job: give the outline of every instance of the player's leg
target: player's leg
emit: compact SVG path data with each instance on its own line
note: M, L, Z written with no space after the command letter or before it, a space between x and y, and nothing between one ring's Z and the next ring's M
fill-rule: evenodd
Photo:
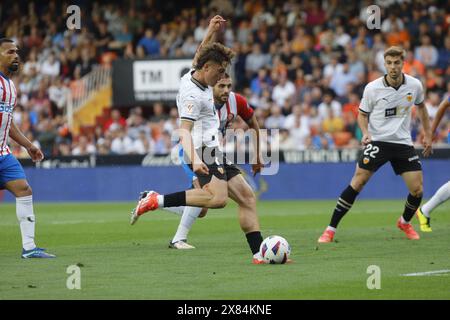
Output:
M351 208L357 196L362 190L364 186L369 180L373 173L373 172L359 167L357 163L355 172L353 176L349 185L343 191L338 199L337 203L332 215L329 225L321 236L318 240L319 243L327 243L332 241L338 225L344 216Z
M397 225L402 231L404 231L408 239L414 240L418 240L420 238L419 236L412 226L410 222L413 218L414 214L420 206L422 198L423 192L423 178L422 171L409 171L401 174L402 177L406 184L409 191L409 194L406 201L403 214L398 220Z
M400 145L395 147L394 153L395 155L391 161L391 164L396 174L402 177L409 191L402 216L397 220L397 227L405 233L408 239L414 240L418 240L420 237L414 229L410 222L420 205L423 194L423 178L422 169L419 157L413 146Z
M430 215L433 210L441 204L446 201L450 198L450 180L448 182L441 186L427 203L417 210L417 216L419 220L420 224L421 231L426 232L431 232L432 230L430 224L430 219L431 219Z
M179 249L194 249L195 247L187 243L188 234L191 229L193 224L198 217L206 215L208 209L206 208L193 207L185 206L182 215L179 225L175 234L172 240L169 245L170 248ZM194 188L200 189L201 187L198 179L194 179L193 184Z
M362 190L365 185L370 179L374 172L375 172L389 160L390 155L389 144L375 141L365 146L365 147L360 156L357 163L355 172L349 185L341 194L338 200L329 225L318 240L319 243L323 243L332 242L338 225L343 217L351 208L357 196Z
M228 197L226 177L224 174L222 168L222 173L215 173L219 170L210 167L210 177L199 177L200 182L203 186L202 189L192 189L165 195L160 195L156 192L150 191L147 196L139 201L135 209L132 211L130 224L134 224L143 213L154 210L159 208L185 206L213 208L222 208L226 205ZM201 182L210 179L206 184Z
M4 188L12 193L16 199L16 213L20 226L22 241L22 258L54 258L54 255L46 253L44 249L37 247L34 240L35 238L35 217L33 207L32 190L27 181L22 167L15 157L11 155L7 155L1 160L0 175L0 187Z
M263 240L260 230L259 220L256 208L256 197L253 191L242 175L243 174L237 174L228 181L228 187L229 197L237 203L239 207L238 211L240 227L245 234L251 251L253 255L253 263L263 263L259 253L260 246Z
M34 240L35 238L35 217L33 207L32 190L25 179L11 180L5 184L5 188L13 194L16 198L16 213L20 227L22 239L22 258L53 258L56 256L45 252L45 250L37 247Z

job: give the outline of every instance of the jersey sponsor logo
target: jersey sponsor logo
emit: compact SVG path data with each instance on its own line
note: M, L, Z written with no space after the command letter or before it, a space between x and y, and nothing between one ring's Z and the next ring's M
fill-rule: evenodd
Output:
M0 112L12 113L13 109L13 106L7 105L0 105Z
M394 108L389 108L385 110L385 117L392 117L397 115L397 109L396 107Z

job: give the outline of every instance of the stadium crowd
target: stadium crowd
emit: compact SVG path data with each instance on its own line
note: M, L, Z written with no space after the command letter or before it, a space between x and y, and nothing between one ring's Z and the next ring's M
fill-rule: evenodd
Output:
M14 39L21 48L22 71L13 79L17 85L19 97L15 112L15 121L28 138L41 147L45 155L128 154L167 154L171 147L171 134L178 125L176 103L165 105L156 102L152 108L112 108L109 119L87 135L73 136L64 116L68 94L77 84L77 80L89 73L98 65L108 64L115 59L192 57L207 30L209 18L214 14L221 14L228 22L221 41L237 53L230 71L234 80L234 90L243 94L255 110L260 127L280 130L280 148L300 150L358 147L361 134L355 119L365 84L384 74L383 51L390 45L400 45L407 51L403 71L420 79L426 90L425 104L432 119L439 104L450 91L450 16L447 2L438 0L406 1L397 0L349 1L326 0L322 1L225 0L173 2L160 0L110 1L78 1L81 8L81 30L68 30L66 26L68 1L6 1L0 3L0 36ZM374 3L381 8L381 29L369 30L366 25L368 17L366 7ZM413 112L412 135L416 144L420 145L422 135L417 117ZM449 121L444 121L437 135L437 144L445 144ZM14 154L25 157L26 152L13 144Z

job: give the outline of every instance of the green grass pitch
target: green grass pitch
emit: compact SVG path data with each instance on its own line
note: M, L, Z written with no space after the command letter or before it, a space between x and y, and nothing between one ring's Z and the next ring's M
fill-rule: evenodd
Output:
M2 204L0 218L0 299L450 299L450 273L409 277L401 274L450 269L450 203L445 203L433 212L432 233L421 233L421 241L409 241L396 227L396 221L403 209L403 201L362 201L357 202L341 223L334 243L317 245L316 241L328 223L336 201L267 201L258 203L263 236L278 234L286 238L291 246L294 263L286 265L252 265L250 252L245 238L238 225L236 205L232 204L221 210L211 210L206 217L197 221L188 240L198 249L187 251L169 250L167 246L178 224L179 218L174 214L160 211L145 214L134 227L129 225L129 212L135 203L35 204L35 211L37 218L37 244L56 254L59 258L48 260L20 260L21 242L14 204ZM81 272L81 290L69 290L66 286L68 265L79 264ZM368 290L367 285L369 265L379 266L381 271L381 289ZM413 220L418 231L417 219Z

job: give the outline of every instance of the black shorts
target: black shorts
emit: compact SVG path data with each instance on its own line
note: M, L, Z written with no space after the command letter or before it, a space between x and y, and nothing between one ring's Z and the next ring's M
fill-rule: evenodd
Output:
M221 180L228 181L242 172L232 163L226 159L225 155L217 148L212 148L204 147L201 149L197 149L196 151L200 158L207 166L209 170L209 174L203 174L195 173L197 177L201 187L202 187L210 182L213 176ZM192 164L189 164L189 166L192 171Z
M360 168L375 172L382 166L389 161L396 175L399 175L405 172L412 171L421 171L422 169L418 154L417 153L413 146L403 144L389 143L387 142L373 141L365 147L358 160L358 165Z

